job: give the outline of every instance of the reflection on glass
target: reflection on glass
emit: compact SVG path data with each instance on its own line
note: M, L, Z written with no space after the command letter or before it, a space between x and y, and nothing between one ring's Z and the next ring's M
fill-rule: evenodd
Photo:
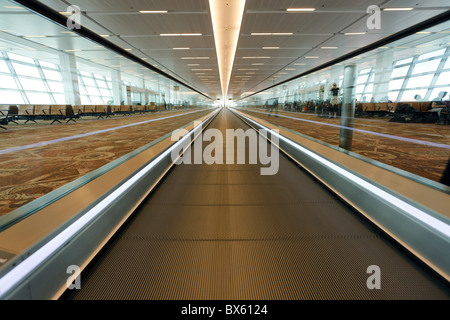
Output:
M390 170L403 174L399 169L413 173L412 177L423 182L423 178L436 182L440 181L450 156L450 130L449 126L450 90L450 34L436 31L449 29L450 22L445 22L431 32L420 36L416 35L393 42L388 49L381 51L375 50L355 58L273 88L242 100L237 104L246 112L281 127L289 129L335 147L340 146L340 130L343 119L335 118L331 89L335 82L340 88L337 107L339 115L342 110L344 71L345 65L356 64L358 70L354 74L356 81L350 101L355 101L355 113L351 151L365 157L390 166Z

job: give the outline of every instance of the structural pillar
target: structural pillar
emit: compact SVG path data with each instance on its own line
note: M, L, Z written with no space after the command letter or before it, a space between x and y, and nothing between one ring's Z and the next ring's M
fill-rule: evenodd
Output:
M343 98L341 110L341 124L339 146L341 148L351 151L352 147L353 129L354 124L355 106L356 105L355 100L356 87L357 69L355 64L345 66L344 70L343 93Z
M67 54L60 54L59 58L60 62L60 69L63 81L64 90L67 104L76 105L81 105L81 100L79 87L78 76L78 72L76 60L75 56Z
M377 56L375 69L374 74L374 85L373 96L375 101L379 101L384 97L388 95L389 89L389 84L393 70L392 63L394 59L394 50L388 50Z
M112 70L111 72L112 86L114 105L120 105L123 100L124 102L123 95L122 82L121 78L121 74L120 72L116 70Z

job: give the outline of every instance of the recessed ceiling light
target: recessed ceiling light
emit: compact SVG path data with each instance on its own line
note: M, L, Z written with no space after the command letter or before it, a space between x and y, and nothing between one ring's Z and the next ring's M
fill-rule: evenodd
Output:
M303 63L294 63L294 65L299 66L304 66L307 64Z
M292 31L291 33L251 33L251 35L256 36L280 36L289 35L293 35Z
M422 31L421 32L417 32L417 34L429 34L432 32L428 32Z
M280 49L280 47L264 47L261 49Z
M199 64L187 64L187 66L199 66Z
M306 59L316 59L320 57L317 56L305 56Z
M343 33L346 35L364 35L367 33L365 32L351 32L347 33Z
M263 63L253 63L252 65L257 66L261 66L265 64Z
M202 60L211 59L208 57L183 57L180 59L185 60Z
M63 50L66 52L79 52L83 50L78 49L69 49L67 50Z
M190 48L188 47L181 47L177 48L173 48L173 50L190 50Z
M152 11L148 11L142 10L144 11L139 11L140 13L147 14L155 14L166 13L169 11L167 10L160 10Z
M321 49L338 49L338 47L321 47Z
M160 36L200 36L203 34L199 33L182 33L184 34L178 33L173 33L171 34L160 34Z
M289 68L284 69L287 71L294 71L297 69Z
M211 71L214 69L192 69L192 71Z
M415 8L384 8L383 11L410 11L414 9Z
M23 37L28 38L45 38L48 36L40 35L26 35Z
M289 8L287 9L286 10L286 11L291 12L311 12L315 11L315 8Z
M110 35L105 35L107 34L103 35L99 35L102 37L110 37Z

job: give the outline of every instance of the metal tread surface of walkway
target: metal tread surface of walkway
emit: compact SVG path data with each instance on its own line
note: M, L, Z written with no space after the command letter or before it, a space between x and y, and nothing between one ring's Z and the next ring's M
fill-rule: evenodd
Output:
M448 287L364 220L284 156L280 154L279 170L276 175L264 176L260 174L261 164L253 165L204 164L175 166L165 179L82 275L81 290L74 290L64 296L69 299L110 300L279 300L376 299L450 299ZM241 128L247 130L247 125L228 110L222 110L208 127L221 130ZM381 289L369 289L367 268L373 265L380 267Z

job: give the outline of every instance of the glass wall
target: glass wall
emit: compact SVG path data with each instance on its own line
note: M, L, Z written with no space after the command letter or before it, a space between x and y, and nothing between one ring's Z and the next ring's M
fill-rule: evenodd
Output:
M112 86L112 82L111 78L102 75L98 75L88 72L83 71L79 71L78 77L79 89L80 87L81 103L84 105L89 105L108 104L112 104L113 100Z
M0 51L0 104L65 104L64 90L61 73L57 65L43 61L4 51Z
M334 148L348 152L356 156L424 183L438 186L450 157L450 135L449 118L450 96L450 21L428 29L353 58L245 98L236 104L248 114L258 117ZM348 119L341 117L345 109L351 111L353 138L350 142L350 147L344 147L341 140L341 127L348 127ZM334 83L339 90L335 90L335 97L332 90Z
M92 66L88 66L78 59L76 72L77 76L76 87L73 91L70 85L65 87L63 76L59 65L36 58L26 56L21 53L14 53L4 50L0 50L0 105L15 104L77 104L67 100L68 95L64 90L79 92L79 100L81 105L103 105L112 104L119 105L122 101L126 104L140 104L144 105L152 102L159 105L165 102L174 105L184 105L209 104L206 98L186 90L180 92L174 91L175 86L179 88L179 84L163 79L159 76L140 78L136 76L122 73L123 79L120 83L119 96L118 102L114 100L114 88L111 73L117 70L96 65L96 70L92 72ZM131 88L131 99L127 102L127 87ZM71 83L71 79L65 80Z

